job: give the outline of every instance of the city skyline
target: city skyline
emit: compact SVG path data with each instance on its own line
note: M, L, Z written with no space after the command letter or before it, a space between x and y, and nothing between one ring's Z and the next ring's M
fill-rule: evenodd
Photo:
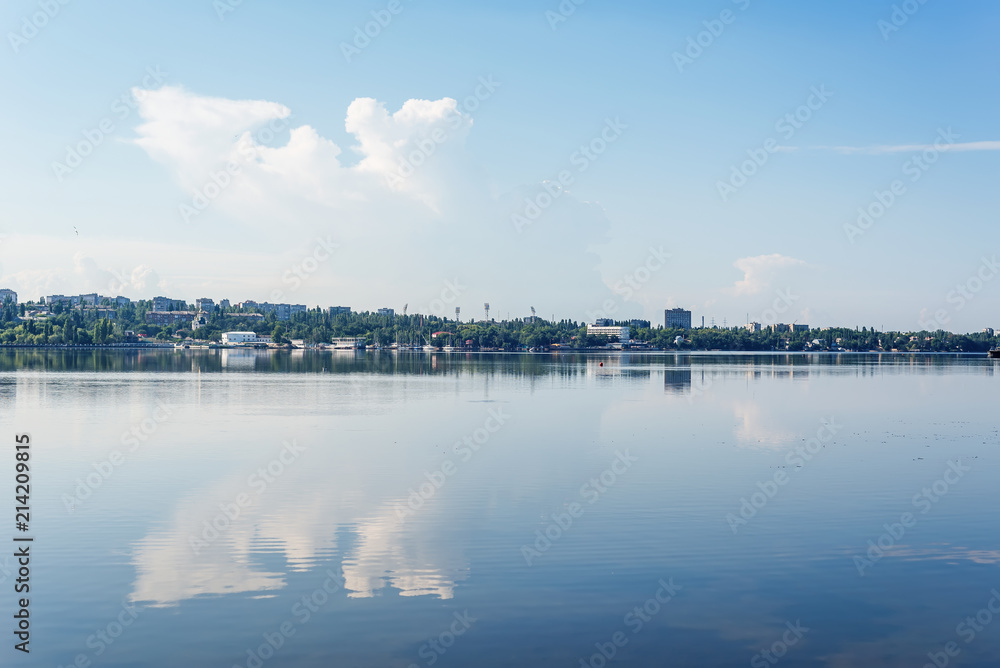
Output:
M521 1L490 6L400 4L395 15L379 3L363 8L296 2L294 11L250 4L188 2L116 13L65 5L41 27L31 27L38 3L17 1L1 16L9 45L0 63L7 89L23 102L0 109L5 150L0 169L6 184L0 258L0 281L28 298L77 290L140 298L154 295L259 294L267 300L321 305L337 294L368 310L388 306L450 317L457 304L471 314L489 300L498 314L540 314L591 321L600 317L657 319L661 310L678 305L735 325L783 305L787 322L964 332L995 325L1000 305L999 265L989 242L997 195L991 184L999 142L991 111L996 94L971 82L985 80L998 52L991 33L1000 13L985 1L948 9L928 3L900 19L890 4L851 2L819 7L736 1L709 8L699 3L636 3L632 12L582 3L571 12ZM113 37L130 58L87 46ZM204 66L231 57L243 66L224 70ZM470 56L451 58L450 40ZM615 50L591 48L612 40Z
M383 306L373 309L353 309L347 306L332 306L262 302L250 299L236 302L224 297L217 302L213 298L205 297L189 300L159 295L150 298L135 300L120 296L86 293L75 295L44 295L38 300L19 301L17 291L0 287L0 299L10 298L16 303L28 304L32 303L50 308L56 303L74 308L87 306L102 307L104 301L108 301L111 307L125 306L134 301L150 302L151 309L148 313L168 314L182 311L197 320L198 314L220 311L255 309L252 313L266 314L274 313L279 321L289 320L293 315L315 309L333 315L342 313L371 314L393 317L397 315L436 316L445 321L464 322L512 322L547 321L543 316L537 316L535 308L529 307L531 315L512 315L508 313L503 317L489 317L489 303L485 304L485 319L469 315L463 321L460 317L461 306L456 307L453 320L448 314L424 313L409 310L407 303L399 314L394 307ZM695 321L692 311L681 307L664 309L662 325L653 320L640 318L614 318L602 316L581 320L569 317L552 317L548 322L572 321L599 327L636 326L642 322L647 327L671 329L746 329L752 333L769 330L809 331L815 329L847 328L911 332L924 331L916 329L895 330L875 325L826 324L814 327L806 323L782 321L781 315L788 311L778 304L777 308L764 311L764 323L749 319L744 323L728 323L724 318L721 325L712 317L708 321L706 315L702 315L700 324ZM955 334L989 333L992 337L994 329L986 324L976 329L963 332L939 328Z

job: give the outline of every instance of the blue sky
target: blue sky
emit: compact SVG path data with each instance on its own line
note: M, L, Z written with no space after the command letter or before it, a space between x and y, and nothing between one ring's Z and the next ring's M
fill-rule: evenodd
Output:
M645 317L661 323L663 307L684 306L721 324L751 320L912 329L930 323L959 332L1000 326L1000 280L993 281L998 141L995 76L1000 9L987 2L912 1L892 32L893 2L583 2L556 24L559 2L458 3L399 0L398 13L349 62L341 48L391 3L244 2L231 6L204 0L144 5L55 1L43 28L24 28L41 9L38 2L7 2L0 13L6 43L0 50L2 152L0 156L0 281L25 297L90 291L144 298L160 295L285 301L369 309L384 306L478 318L484 300L499 314L568 317ZM183 211L236 153L240 171L202 211L186 216ZM565 169L573 178L530 225L518 227L513 220ZM724 200L718 186L764 145L781 146ZM845 230L897 180L905 189L867 229ZM71 172L54 173L88 130L102 141ZM808 102L814 89L829 91L791 135L775 123ZM618 129L600 155L581 160L578 148L600 138L609 120ZM388 179L426 142L415 175L391 186ZM676 59L699 35L704 47L679 69ZM941 152L930 148L943 129L953 137ZM926 149L932 164L912 169ZM337 250L317 252L319 238Z

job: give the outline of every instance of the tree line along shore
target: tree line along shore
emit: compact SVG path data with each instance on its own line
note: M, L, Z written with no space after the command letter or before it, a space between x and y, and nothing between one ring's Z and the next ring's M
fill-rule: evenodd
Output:
M379 348L436 346L464 350L601 349L618 345L618 341L588 333L587 324L571 320L547 321L539 318L499 321L459 322L451 319L424 315L383 315L369 312L332 314L319 308L292 315L289 320L279 321L272 312L249 322L245 314L224 311L208 314L205 323L193 331L190 324L158 325L146 323L146 313L153 308L149 302L136 302L100 313L83 309L68 309L38 317L26 313L24 304L7 303L0 310L0 344L24 346L122 346L132 344L220 343L223 332L248 331L272 337L272 345L288 345L292 340L308 346L328 344L339 338L359 338L366 346ZM828 328L799 331L750 331L744 328L676 328L633 326L630 331L631 349L750 351L824 351L985 352L998 346L998 337L989 331L962 335L944 331L880 331L870 328Z

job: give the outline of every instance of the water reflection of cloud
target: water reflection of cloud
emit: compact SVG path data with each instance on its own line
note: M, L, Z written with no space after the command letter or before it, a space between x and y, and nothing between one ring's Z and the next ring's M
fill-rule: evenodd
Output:
M955 546L948 544L936 544L932 546L918 548L907 545L897 545L884 550L884 557L898 558L907 561L970 561L977 564L986 565L1000 564L1000 550L994 550L974 549L962 546Z
M392 504L379 514L364 521L357 526L358 544L344 560L343 567L345 586L351 598L365 598L374 596L380 590L390 585L398 590L401 596L414 596L429 595L444 599L452 599L456 580L464 579L469 566L461 556L455 553L446 540L420 540L421 533L405 526L403 520L397 517L395 508L404 506L405 499L396 504Z
M372 597L387 586L397 589L402 596L433 596L443 599L452 598L456 579L464 579L469 566L451 543L415 526L406 526L395 514L396 503L365 512L366 503L358 492L328 489L317 493L301 492L258 497L212 541L198 542L199 550L192 549L191 538L203 536L204 522L213 518L210 511L236 497L232 484L226 483L215 493L197 493L182 500L167 527L151 532L134 546L133 561L137 574L130 599L167 607L193 597L282 590L286 584L284 572L272 572L254 564L255 556L270 552L283 555L289 572L304 572L336 558L337 533L345 528L355 534L344 557L342 566L350 598ZM318 484L302 489L323 489Z
M752 402L734 402L734 412L737 423L733 433L739 442L751 444L755 447L763 449L776 449L785 447L795 439L796 433L783 427L776 421L768 420L762 411L760 404Z
M240 517L214 541L209 542L196 553L190 542L190 536L200 536L203 528L195 499L189 498L181 502L168 528L152 532L135 544L132 563L136 566L136 579L129 599L148 603L154 606L173 606L184 600L199 596L274 591L285 587L284 574L255 569L249 557L255 541L255 527L249 514Z

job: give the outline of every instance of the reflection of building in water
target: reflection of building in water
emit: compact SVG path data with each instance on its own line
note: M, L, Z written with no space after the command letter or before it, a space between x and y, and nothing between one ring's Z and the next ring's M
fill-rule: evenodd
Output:
M224 368L238 370L254 370L255 364L258 354L251 350L237 350L221 349L221 366Z
M606 357L591 357L586 360L587 375L605 379L616 378L639 379L649 379L651 375L650 365L647 358L641 355L620 354L622 355L610 355Z
M685 394L691 389L692 383L692 371L689 365L685 367L664 368L664 387L666 392L674 394Z

